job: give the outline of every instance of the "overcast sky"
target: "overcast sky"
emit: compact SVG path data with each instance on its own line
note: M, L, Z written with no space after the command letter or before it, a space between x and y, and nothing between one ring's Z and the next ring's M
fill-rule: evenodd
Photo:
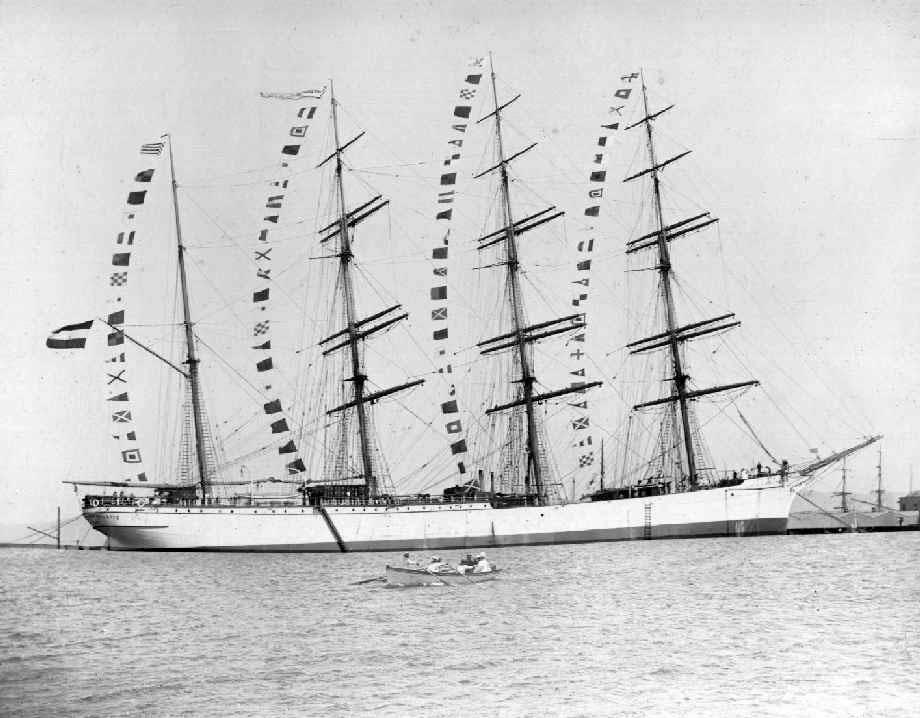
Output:
M826 367L824 381L838 388L857 432L884 432L888 487L907 489L908 466L920 463L914 437L920 430L920 403L915 376L920 339L914 300L920 281L915 203L920 190L920 9L911 2L413 2L12 2L0 1L0 198L5 240L0 268L6 298L0 445L0 524L50 520L57 504L74 513L75 497L59 480L95 472L84 459L109 451L105 426L92 426L84 407L100 396L98 369L43 348L49 329L98 314L110 238L139 145L171 130L187 183L263 165L277 153L277 136L260 136L269 113L257 92L312 87L332 76L346 106L354 107L392 157L423 163L442 153L451 104L468 59L492 51L505 87L524 93L521 116L525 126L586 150L575 164L585 167L593 129L622 71L644 66L657 104L675 102L680 116L668 119L680 146L690 147L707 203L722 220L720 230L749 261L730 297L753 293L787 325L806 364ZM874 455L858 465L856 489L870 489ZM402 286L424 298L430 281L408 276Z

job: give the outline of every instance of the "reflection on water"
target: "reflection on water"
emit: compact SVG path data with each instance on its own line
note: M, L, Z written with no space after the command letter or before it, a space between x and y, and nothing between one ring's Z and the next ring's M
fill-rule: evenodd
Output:
M506 570L498 580L478 584L387 590L382 581L354 582L380 576L387 561L400 561L399 554L178 554L13 550L0 552L0 713L27 716L67 715L234 716L265 715L586 716L877 716L913 713L920 702L916 686L920 659L920 581L914 559L920 549L920 532L715 539L510 548L489 552L489 558Z

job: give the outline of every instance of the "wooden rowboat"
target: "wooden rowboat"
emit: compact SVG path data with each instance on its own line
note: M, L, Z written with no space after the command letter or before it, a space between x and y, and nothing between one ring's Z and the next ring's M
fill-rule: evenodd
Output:
M433 573L423 569L406 568L386 565L386 580L388 585L411 586L434 585L464 585L470 583L478 583L495 579L501 569L493 569L489 572L477 573L470 572L462 573L455 571Z

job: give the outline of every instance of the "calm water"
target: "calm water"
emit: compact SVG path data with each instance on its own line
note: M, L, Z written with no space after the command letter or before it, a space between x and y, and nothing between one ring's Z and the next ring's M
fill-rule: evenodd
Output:
M663 541L504 549L488 553L508 573L494 582L458 587L386 588L380 583L355 586L350 582L379 575L391 554L328 555L144 554L10 549L0 552L0 707L3 715L328 716L357 714L447 716L883 716L920 714L920 577L920 532Z

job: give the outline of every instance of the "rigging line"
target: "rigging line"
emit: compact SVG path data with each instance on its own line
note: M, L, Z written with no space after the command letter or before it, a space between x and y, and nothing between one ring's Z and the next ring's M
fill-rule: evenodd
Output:
M808 356L806 352L801 352L796 345L783 330L781 326L776 323L769 314L764 311L764 307L754 298L754 303L761 311L761 315L800 357L811 371L813 375L830 394L839 407L848 413L859 413L866 424L871 426L872 422L857 403L855 407L857 411L853 411L854 407L846 404L839 392L833 391L824 378L829 369L829 365L823 365L823 372L818 371ZM790 323L804 336L804 332L794 319L796 313L791 310L788 305L783 305L781 300L773 295L772 300L783 307ZM731 280L740 284L740 280L729 274ZM750 265L750 261L744 253L739 252ZM851 425L850 428L855 431L856 427Z
M196 334L196 339L206 348L222 363L246 385L251 388L257 398L261 400L264 396L263 392L259 389L234 367L219 353L199 336Z
M187 197L210 222L244 255L252 266L258 268L258 265L248 252L237 243L232 235L228 234L224 227L199 204L192 195L187 193ZM280 291L296 309L300 312L304 311L303 307L299 306L294 299L283 285L277 281L277 278L289 271L293 266L298 266L305 252L300 255L287 267L280 270L276 275L275 280L270 280L273 286L277 287ZM246 326L234 313L234 316L243 328ZM230 306L229 303L224 306ZM217 296L221 296L219 292Z
M266 165L261 167L242 170L232 173L210 177L209 179L216 180L227 178L231 178L242 175L255 173L256 172L267 172L272 171L277 172L283 169L277 161L271 165ZM194 186L193 184L183 183L176 186L181 187Z
M747 372L753 375L755 373L751 369L741 358L740 354L734 349L733 344L723 337L722 344L735 359ZM802 385L781 366L767 357L765 357L767 362L773 366L792 383L798 386L803 393L809 394L808 390ZM792 410L816 436L820 436L820 432L812 424L808 419L799 412L798 412L793 405ZM689 298L684 287L675 275L675 283L680 287L685 298ZM767 389L762 389L766 395L771 396ZM796 428L796 433L799 433L800 437L804 439ZM775 406L776 402L771 398Z
M227 184L215 183L183 183L176 185L180 189L192 188L195 189L223 189L248 187L262 185L271 185L272 181L279 180L278 175L282 173L283 169L278 163L271 167L275 172L271 174L266 173L266 178L248 182ZM288 179L312 172L313 168L307 165L306 169L286 172L283 178Z

